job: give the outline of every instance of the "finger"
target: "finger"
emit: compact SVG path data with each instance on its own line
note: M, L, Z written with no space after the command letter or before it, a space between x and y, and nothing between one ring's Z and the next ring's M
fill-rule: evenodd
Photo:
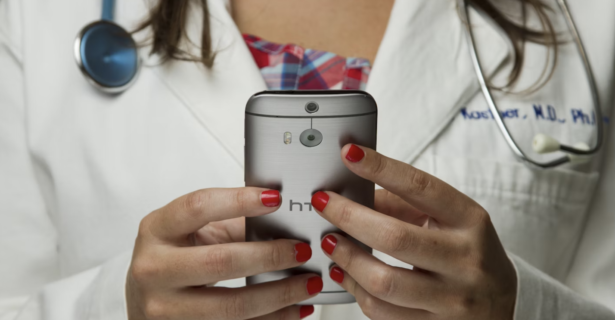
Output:
M374 209L379 212L413 225L422 226L427 222L429 216L420 211L398 196L384 189L380 189L375 192L375 198Z
M209 223L194 233L194 240L193 245L198 246L218 244L240 242L245 242L245 218L241 217L220 221L215 221Z
M372 181L402 198L416 208L431 216L440 222L446 224L458 226L470 225L482 217L482 210L477 210L479 206L471 199L446 183L410 165L384 156L369 148L349 144L343 147L342 152L344 164L354 173L364 178Z
M437 304L443 292L443 284L428 274L415 272L411 270L387 265L346 238L338 234L329 234L323 238L322 245L324 252L340 267L331 269L330 275L333 280L339 283L344 279L345 273L341 273L342 269L360 284L359 285L376 298L401 307L421 309L432 311L436 311Z
M192 296L190 308L196 308L202 312L207 311L201 315L206 319L248 319L266 315L288 306L293 305L317 295L322 289L323 283L321 278L314 274L304 274L277 281L268 282L239 288L227 288L215 287L198 291L198 295Z
M310 259L312 255L311 245L295 240L280 239L272 241L239 243L231 243L207 246L189 247L178 248L170 246L151 259L156 260L155 275L150 281L171 287L199 286L225 280L233 279L300 266Z
M408 308L392 304L382 300L372 295L365 289L350 275L337 267L338 271L333 272L341 272L343 275L343 279L340 284L343 288L354 296L363 312L369 319L376 320L387 320L426 319L434 319L433 314L425 310ZM335 270L336 266L332 266L331 271Z
M299 320L307 317L312 314L313 314L314 310L314 306L310 305L305 305L303 306L293 306L287 307L270 314L252 319L253 320Z
M281 202L281 197L279 191L248 187L243 188L213 189L199 190L183 196L173 201L166 206L153 212L147 230L160 239L171 240L184 239L190 234L198 230L210 222L230 219L244 216L251 217L267 214L277 210Z
M359 241L377 250L388 254L400 260L426 270L438 272L445 272L450 270L450 261L455 261L455 254L462 250L455 250L460 243L459 236L453 233L447 234L439 230L431 230L402 222L396 219L377 212L332 192L317 192L312 198L312 205L321 216Z

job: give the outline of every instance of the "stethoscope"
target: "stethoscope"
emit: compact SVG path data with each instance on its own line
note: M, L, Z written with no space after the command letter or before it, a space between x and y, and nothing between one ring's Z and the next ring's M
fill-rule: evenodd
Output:
M115 0L103 0L102 19L86 25L80 32L74 44L74 53L77 64L88 81L103 92L110 93L120 93L127 89L136 79L140 66L140 59L138 55L136 43L129 32L113 22Z
M125 30L113 22L114 0L103 0L103 8L102 19L85 26L81 31L75 42L75 56L77 63L88 81L101 90L108 93L118 93L127 89L136 79L140 65L140 61L137 51L137 46L131 35ZM599 104L597 87L593 73L578 31L565 0L557 0L559 6L566 19L568 27L573 36L587 76L590 87L596 119L597 130L595 146L591 148L583 143L570 146L562 144L552 137L545 134L539 134L534 137L532 147L535 152L543 154L561 151L567 155L548 162L540 162L530 159L519 147L510 133L498 109L484 75L483 68L479 60L475 41L468 13L469 7L466 0L458 0L461 17L465 21L472 62L483 94L498 126L507 143L517 157L528 164L541 168L552 168L569 162L576 163L588 161L591 155L596 154L601 148L603 141L603 131L601 109Z
M498 126L507 143L517 157L526 163L539 168L552 168L569 162L576 163L582 163L590 160L590 156L596 154L601 148L603 141L603 130L601 110L599 103L598 92L594 76L583 44L567 4L565 0L557 0L558 5L566 19L568 27L571 32L575 42L587 76L591 92L593 103L593 108L596 118L597 132L595 145L591 149L586 143L579 143L574 146L570 146L562 144L554 138L545 134L538 134L533 138L532 147L535 152L539 154L545 154L560 151L566 153L566 155L551 161L545 162L540 162L530 159L521 149L517 144L510 133L498 109L484 75L482 66L478 57L476 45L469 17L469 6L466 0L458 0L462 20L466 22L467 40L469 44L471 57L473 64L482 92ZM484 17L488 19L487 15L483 14Z

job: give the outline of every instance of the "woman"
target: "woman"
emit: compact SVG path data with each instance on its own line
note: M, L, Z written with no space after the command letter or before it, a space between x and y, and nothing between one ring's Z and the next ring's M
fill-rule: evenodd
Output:
M615 255L611 188L615 177L614 150L610 145L590 162L537 172L516 161L489 115L472 69L464 29L453 0L395 1L207 1L156 1L151 9L139 1L118 1L115 22L129 28L143 27L137 38L150 44L142 49L144 65L136 83L122 95L106 95L87 84L73 63L72 42L80 28L100 15L99 2L68 0L50 2L0 0L0 170L2 178L0 226L2 319L308 319L567 319L615 319ZM319 245L308 247L291 238L262 243L243 243L243 217L268 214L279 207L279 192L243 187L242 151L243 107L251 94L285 82L268 75L256 37L282 44L293 43L346 57L361 57L373 64L366 87L380 105L378 152L359 146L345 145L340 156L349 169L385 188L376 193L376 210L365 209L331 192L316 194L312 201L319 215L379 251L376 258L363 253L340 234L326 235L321 246L336 265L328 275L357 298L358 304L316 307L294 305L320 292L321 275L307 274L268 284L243 287L242 276L301 265ZM590 143L597 119L592 120L586 78L573 45L554 38L562 26L558 10L550 11L535 1L510 2L473 0L468 2L488 13L508 34L502 37L495 26L474 13L471 25L478 38L480 55L494 86L505 87L498 96L499 107L517 140L526 145L540 129L565 141ZM605 114L609 114L613 101L613 1L569 1L594 67ZM527 12L528 27L519 27L519 12ZM544 72L545 58L549 52L555 69ZM507 37L513 40L515 51L509 50ZM560 43L555 61L553 44ZM523 94L504 94L530 88Z

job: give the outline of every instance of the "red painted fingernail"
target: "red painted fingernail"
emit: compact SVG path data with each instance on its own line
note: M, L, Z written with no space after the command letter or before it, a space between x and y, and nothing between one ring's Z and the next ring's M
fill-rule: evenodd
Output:
M321 291L323 287L323 282L321 277L315 276L316 277L309 278L307 282L307 291L309 295L312 295L321 292Z
M302 319L314 313L314 306L310 305L300 306L300 319Z
M295 257L298 263L299 262L303 262L307 261L311 258L312 254L312 251L310 245L306 243L299 243L295 245Z
M280 205L281 196L280 195L279 191L275 190L266 190L268 191L263 191L261 194L261 202L267 207L276 207Z
M337 243L337 239L332 235L328 235L322 240L321 244L321 247L327 254L332 255Z
M330 278L336 282L341 284L343 281L344 277L344 273L342 269L336 266L337 267L333 267L330 271Z
M311 202L313 207L317 210L321 212L323 212L323 211L327 204L329 200L329 197L327 193L320 191L316 193L312 196Z
M362 149L357 146L353 144L352 144L349 149L345 157L348 161L353 162L358 162L364 158L365 154L365 153Z

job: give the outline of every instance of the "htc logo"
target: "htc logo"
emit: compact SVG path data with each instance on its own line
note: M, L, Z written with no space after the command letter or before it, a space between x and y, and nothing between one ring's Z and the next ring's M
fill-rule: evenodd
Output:
M296 206L300 207L299 208L299 211L303 211L303 205L304 205L308 206L308 210L311 211L312 211L312 206L310 202L301 203L299 202L293 202L292 198L290 201L290 211L293 211L293 207Z

